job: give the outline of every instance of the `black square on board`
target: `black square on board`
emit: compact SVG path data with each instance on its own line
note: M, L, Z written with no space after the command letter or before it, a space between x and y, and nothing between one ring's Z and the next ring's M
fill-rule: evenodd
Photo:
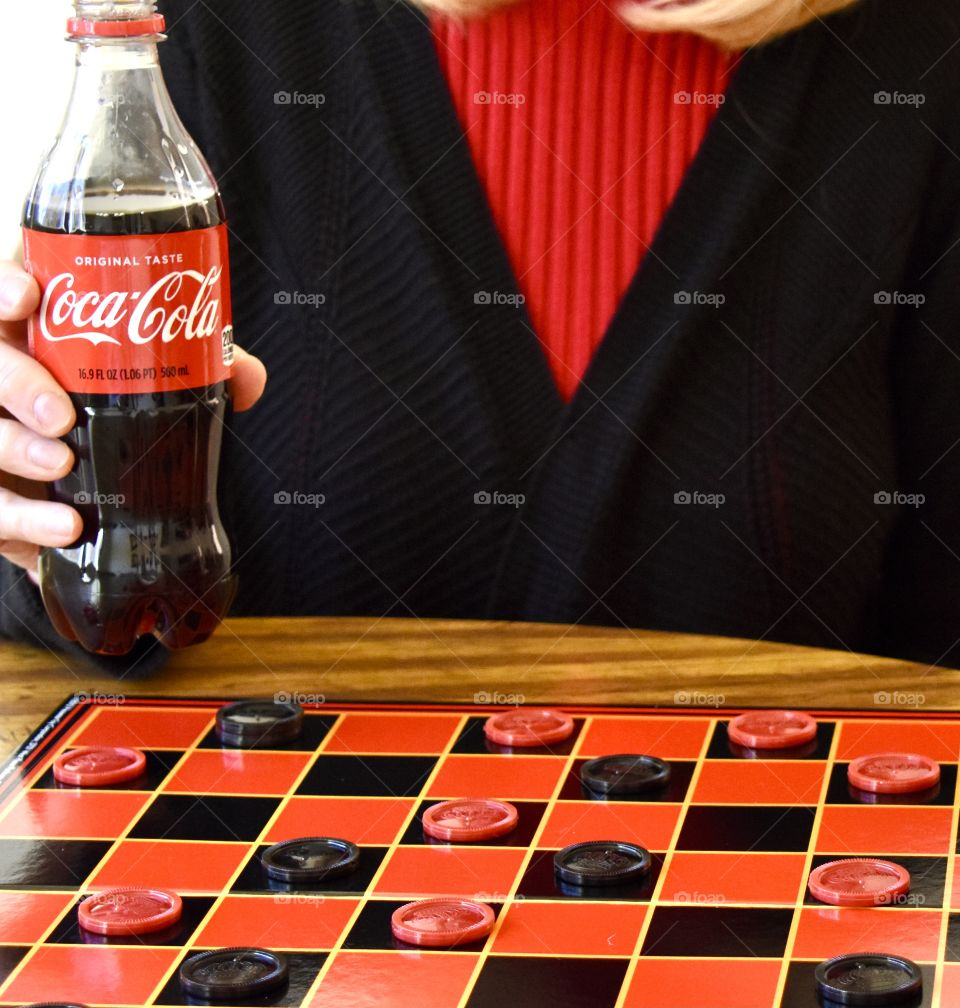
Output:
M236 893L250 893L307 894L364 893L369 886L387 851L386 847L375 847L361 846L358 867L349 874L321 882L290 884L271 879L262 867L260 854L271 845L260 845L249 858L229 891Z
M374 796L401 797L419 794L436 763L435 757L411 756L386 756L332 755L320 754L296 790L296 794L326 796Z
M277 798L207 795L203 796L160 794L137 820L128 836L135 839L205 840L216 841L255 841L281 801Z
M580 779L580 769L589 760L582 758L575 760L566 776L561 790L558 796L559 800L580 800L630 802L663 802L682 803L685 799L692 776L697 764L693 761L669 761L671 773L670 781L666 788L634 794L623 794L609 795L593 792L583 786Z
M512 802L518 813L518 821L516 827L509 833L498 837L463 845L465 846L528 847L533 840L547 806L546 802L528 802L516 801ZM436 799L423 801L418 808L415 816L410 822L399 842L405 845L444 845L448 842L426 835L421 824L425 810L438 803Z
M280 952L286 956L288 965L289 977L287 984L273 991L258 997L247 997L235 1003L242 1005L271 1006L299 1006L305 1003L307 995L327 957L326 953L283 952L282 947L276 946L271 951ZM192 999L181 990L178 976L179 968L172 976L153 1003L157 1005L180 1005L205 1004L208 1002ZM202 949L192 950L184 959Z
M740 908L721 906L700 906L686 907L661 906L655 907L640 955L679 957L741 957L746 956L776 958L783 957L793 916L793 909Z
M941 806L953 806L957 779L957 767L952 764L940 764L941 778L939 784L929 791L919 793L889 794L881 794L861 791L850 786L847 778L849 763L836 763L832 769L825 800L825 804L918 805Z
M324 740L337 719L336 715L328 715L318 714L307 711L304 715L302 731L299 737L285 742L274 743L264 748L270 751L314 752ZM217 736L215 728L211 728L196 747L202 749L238 749L238 751L258 751L257 749L243 750L238 747L223 744Z
M715 851L806 852L808 848L816 809L808 807L758 806L734 806L690 805L685 817L677 845L678 850Z
M584 724L583 718L574 718L574 729L571 735L563 741L538 747L504 747L488 741L484 733L484 725L491 715L476 717L470 717L452 747L451 752L457 754L483 754L508 752L510 753L536 755L568 755L572 752Z
M393 937L390 920L394 911L410 901L369 900L365 903L361 911L343 942L343 948L350 950L362 949L367 950L409 950L417 948ZM482 950L488 939L484 938L479 941L446 949L444 951L477 953ZM501 908L500 904L488 903L495 915L499 915Z
M893 906L933 909L943 906L947 860L941 857L890 855L878 852L870 856L897 863L910 873L911 883L909 892L894 900ZM843 859L842 855L814 855L811 864L811 871L826 863ZM804 901L806 905L821 906L828 905L813 897L807 888Z
M826 760L829 754L835 727L834 722L820 721L817 727L817 737L814 744L799 750L775 750L751 751L756 753L755 758L766 760L793 759ZM717 724L706 753L706 759L743 759L743 749L731 744L727 730L728 721L722 721Z
M950 913L948 919L948 924L944 960L950 962L960 962L960 913Z
M143 750L146 760L146 766L143 774L132 780L112 785L108 788L99 788L96 790L151 791L158 789L166 779L170 771L183 756L183 751L163 750ZM37 789L48 789L80 791L85 789L75 785L63 784L55 779L52 769L48 768L32 786Z
M528 956L513 957L491 955L486 959L467 1003L467 1008L536 1008L614 1008L624 980L628 963L625 959L605 959L555 958Z
M110 841L65 840L57 839L0 839L0 888L31 888L47 890L77 890L96 868L112 846Z
M31 946L2 946L0 949L0 982L5 981L27 953L31 950Z
M782 998L777 1008L824 1008L824 1003L818 998L815 977L816 962L796 961L790 963ZM923 991L921 999L898 1004L898 1008L931 1008L934 983L934 967L929 965L919 965L923 976Z
M79 900L61 920L45 942L53 944L78 944L156 946L181 946L186 943L203 920L215 901L213 897L194 897L186 896L182 898L183 912L180 920L175 924L160 931L140 935L108 936L86 931L80 927L78 919Z
M555 850L534 850L517 888L517 896L529 899L609 901L626 902L648 902L651 898L663 866L664 858L662 853L651 852L651 868L647 875L639 882L625 885L593 887L570 886L557 879L554 866Z

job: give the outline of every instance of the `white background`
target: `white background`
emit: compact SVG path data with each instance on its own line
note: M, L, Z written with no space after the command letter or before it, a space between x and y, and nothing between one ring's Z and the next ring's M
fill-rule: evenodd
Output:
M56 136L71 87L75 46L64 40L66 21L72 12L72 3L61 0L22 0L14 4L4 3L4 27L0 34L0 108L2 112L2 142L0 146L0 258L10 258L19 245L20 215L24 198L43 154Z

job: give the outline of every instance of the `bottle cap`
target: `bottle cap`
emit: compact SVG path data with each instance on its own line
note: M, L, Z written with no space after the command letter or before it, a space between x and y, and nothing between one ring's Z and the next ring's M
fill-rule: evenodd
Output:
M132 19L101 20L77 17L70 18L67 23L67 31L71 37L90 36L104 38L118 38L160 34L165 30L165 17L159 13L146 18Z

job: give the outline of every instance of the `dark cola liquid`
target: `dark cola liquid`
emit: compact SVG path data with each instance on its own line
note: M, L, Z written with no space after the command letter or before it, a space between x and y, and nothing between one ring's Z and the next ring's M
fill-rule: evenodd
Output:
M77 458L71 474L52 485L51 498L72 505L83 517L83 534L71 548L42 550L40 562L41 592L50 618L60 635L80 642L87 650L107 654L126 654L140 635L154 633L169 648L181 648L206 640L226 614L235 593L230 546L215 503L223 426L229 403L226 382L204 388L171 392L106 395L72 395L78 424L65 439ZM70 215L69 232L96 235L158 234L216 226L223 221L222 207L216 198L176 209L135 212L88 212L78 221L75 210ZM57 233L69 230L53 211L28 205L23 220L27 228ZM83 205L99 205L96 197Z

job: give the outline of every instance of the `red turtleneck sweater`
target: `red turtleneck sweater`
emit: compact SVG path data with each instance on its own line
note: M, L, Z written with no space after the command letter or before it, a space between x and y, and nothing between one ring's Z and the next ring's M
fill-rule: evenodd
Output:
M692 159L722 98L734 59L694 35L637 33L626 26L608 0L521 0L484 18L462 21L435 15L432 20L435 43L471 152L535 330L545 350L562 395L571 398Z

